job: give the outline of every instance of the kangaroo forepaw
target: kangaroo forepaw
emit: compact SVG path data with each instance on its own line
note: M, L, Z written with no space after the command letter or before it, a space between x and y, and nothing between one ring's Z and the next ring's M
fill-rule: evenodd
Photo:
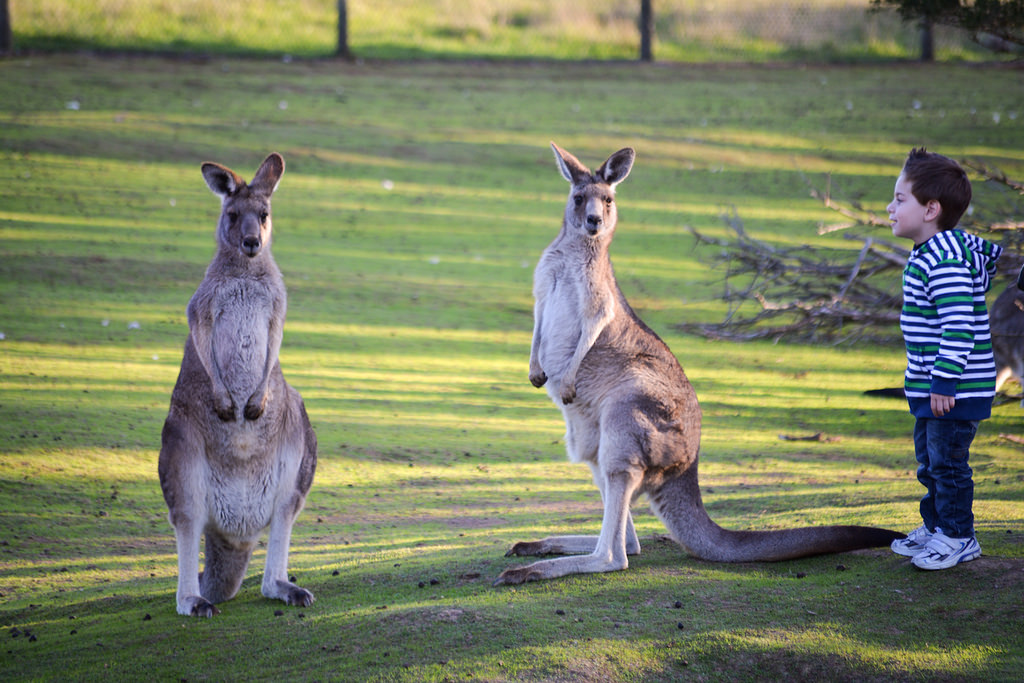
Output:
M568 386L564 387L561 393L561 399L563 404L566 405L573 403L573 402L576 397L576 391L575 386Z
M263 394L258 397L254 394L249 400L244 411L244 416L248 421L253 421L259 418L263 413L265 409L267 401L267 394Z
M225 422L230 422L235 420L235 405L230 395L225 392L223 396L214 396L214 410L219 419Z
M539 371L535 372L531 372L529 376L530 381L533 386L537 388L544 386L548 379L546 375L543 371Z
M211 603L201 596L190 596L179 600L177 606L177 611L180 615L187 616L193 616L210 618L220 613L220 610Z

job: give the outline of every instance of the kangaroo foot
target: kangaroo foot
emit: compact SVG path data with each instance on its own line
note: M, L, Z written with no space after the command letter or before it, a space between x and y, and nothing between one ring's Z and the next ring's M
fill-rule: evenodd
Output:
M211 603L201 596L189 596L178 601L177 612L184 616L194 616L210 618L221 612Z
M492 584L492 586L511 585L519 585L531 581L535 581L547 578L547 576L533 568L534 564L521 567L511 568L503 571Z
M552 552L544 541L532 541L530 542L516 542L505 554L506 557L519 556L536 556L549 554Z
M289 605L305 607L312 605L315 600L314 595L309 591L287 581L278 580L271 586L264 586L262 592L265 597L273 599L279 599Z

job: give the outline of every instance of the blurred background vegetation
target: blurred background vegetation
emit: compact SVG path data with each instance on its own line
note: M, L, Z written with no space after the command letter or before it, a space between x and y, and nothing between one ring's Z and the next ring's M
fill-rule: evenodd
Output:
M655 60L676 62L869 61L918 58L925 54L942 61L987 61L1020 58L1015 45L993 41L988 33L948 25L941 17L923 33L917 6L940 0L551 0L251 0L246 3L200 0L0 0L0 26L7 6L7 38L0 30L0 51L19 53L78 50L196 55L223 54L288 58L320 58L340 55L362 59L470 58L485 59L627 60L641 57L642 26L649 27L648 55ZM1011 5L1021 0L999 0Z

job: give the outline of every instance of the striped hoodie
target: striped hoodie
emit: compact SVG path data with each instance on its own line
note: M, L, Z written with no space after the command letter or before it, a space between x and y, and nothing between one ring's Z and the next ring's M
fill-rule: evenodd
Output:
M995 390L996 370L992 350L989 318L985 299L1002 247L955 228L940 232L911 252L903 274L903 305L899 321L905 342L908 362L905 377L905 391L911 411L916 417L934 417L930 405L930 393L956 397L954 408L943 419L978 420L989 418Z

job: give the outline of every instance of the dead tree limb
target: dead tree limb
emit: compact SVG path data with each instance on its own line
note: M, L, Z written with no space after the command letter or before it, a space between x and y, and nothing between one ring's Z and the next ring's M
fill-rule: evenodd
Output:
M727 239L715 238L690 229L699 244L718 248L716 259L725 265L724 290L720 298L729 304L725 319L718 324L680 325L681 329L718 339L739 340L763 339L840 342L866 338L880 342L896 341L900 335L898 326L901 304L900 276L910 249L879 237L845 233L844 238L862 242L859 249L826 248L807 245L792 247L772 245L749 236L735 210L722 217L735 235ZM975 221L968 228L1002 244L1006 250L1000 262L1001 271L1016 274L1022 263L1021 253L1024 242L1024 222L1018 220L1024 184L1008 179L1003 173L980 162L963 162L985 182L1012 192L989 200L1006 202L1006 206L980 207L976 192ZM839 201L832 195L831 178L826 178L826 188L820 191L804 176L812 196L846 219L842 224L819 227L819 235L856 227L866 231L889 226L889 222L854 202ZM982 215L988 222L976 222Z

